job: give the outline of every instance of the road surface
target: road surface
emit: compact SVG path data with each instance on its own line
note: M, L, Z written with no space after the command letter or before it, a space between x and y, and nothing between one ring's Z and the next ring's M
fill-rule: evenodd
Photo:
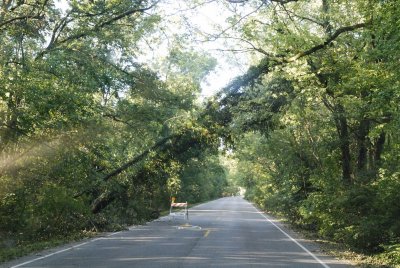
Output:
M253 205L239 197L228 197L206 203L192 208L189 215L189 224L180 215L171 221L167 216L143 226L135 226L126 231L109 234L83 242L62 247L33 256L23 258L1 266L2 267L136 267L303 267L325 267L339 268L348 266L322 254L316 245L297 238L297 236L283 227L271 218L259 212Z

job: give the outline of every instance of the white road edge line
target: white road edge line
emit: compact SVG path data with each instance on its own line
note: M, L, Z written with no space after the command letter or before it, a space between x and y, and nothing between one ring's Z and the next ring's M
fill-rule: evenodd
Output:
M9 267L11 268L15 268L23 266L27 264L33 263L33 262L50 257L54 255L68 251L72 249L77 248L82 246L93 242L99 240L103 239L103 237L98 237L100 238L95 238L91 240L74 246L61 250L48 254L44 256L33 259L17 265ZM115 232L108 235L105 237L109 237L112 236L121 232L120 230L119 232Z
M307 253L311 256L319 263L324 267L327 268L331 268L321 260L311 252L299 242L288 234L277 225L273 222L263 213L256 208L256 209L261 216L262 216L270 223L280 231L286 236L293 242L296 244Z

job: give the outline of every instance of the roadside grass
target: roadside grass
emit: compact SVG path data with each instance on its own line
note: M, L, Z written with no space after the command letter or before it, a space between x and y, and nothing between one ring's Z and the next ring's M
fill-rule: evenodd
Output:
M17 242L12 245L0 245L0 263L6 262L21 257L38 252L44 250L59 246L67 243L74 242L87 238L91 238L99 234L95 232L89 232L85 231L85 232L76 233L65 237L59 236L61 237L55 237L51 239L42 241L27 241Z
M317 233L307 230L302 229L296 226L290 225L291 228L295 231L302 234L305 238L315 242L319 244L322 251L329 255L334 256L340 259L346 260L357 267L364 268L400 268L400 246L395 250L385 250L383 253L369 254L355 251L343 244L338 243L320 238Z
M358 252L343 244L321 238L317 232L305 229L300 226L293 224L287 219L282 216L267 211L261 210L265 213L271 215L289 229L290 229L302 235L307 240L317 243L325 254L347 261L356 267L363 268L400 268L400 244L387 245L383 246L385 250L381 253L369 254Z
M5 236L4 234L0 234L0 263L3 263L21 257L31 254L37 253L43 250L49 249L69 243L79 241L83 239L93 238L99 235L104 232L114 232L123 230L127 230L128 226L124 226L119 224L110 224L105 230L101 230L85 231L75 233L68 236L62 236L54 237L50 239L41 241L25 241L17 242L15 238ZM160 216L169 216L169 209L160 211ZM209 201L206 201L187 205L190 208ZM137 222L135 225L145 224L147 222L145 221ZM12 241L10 242L4 242L6 241Z
M54 237L50 239L41 241L26 241L16 242L14 237L8 237L0 233L0 264L14 259L32 254L39 252L43 250L49 249L66 244L79 241L83 239L87 239L95 237L105 232L115 232L128 229L128 226L123 225L119 224L109 224L105 229L99 230L95 228L90 231L83 231L72 234L68 236L62 236ZM204 203L212 201L217 199L213 199L211 200L205 201L191 204L190 202L188 205L188 209ZM170 209L159 211L159 215L160 217L169 215ZM146 220L138 221L135 225L145 224ZM8 243L4 241L12 241ZM190 209L189 214L190 216Z

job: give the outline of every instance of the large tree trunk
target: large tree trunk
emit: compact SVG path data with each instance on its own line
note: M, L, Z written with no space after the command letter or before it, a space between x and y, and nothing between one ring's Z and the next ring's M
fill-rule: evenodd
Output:
M339 104L335 106L335 114L334 114L336 126L338 132L340 145L341 155L342 178L344 184L349 185L352 183L352 173L351 162L350 143L350 139L348 127L347 120L344 113L344 109L342 105Z
M344 184L348 185L352 183L352 172L351 161L350 142L350 138L347 120L344 107L340 103L330 102L327 98L323 98L323 103L328 109L332 113L338 135L340 145L339 145L341 153L341 158L342 180ZM319 73L319 69L311 59L309 59L308 63L311 69L318 79L320 83L324 86L326 91L326 95L330 97L335 100L334 92L328 87L328 75ZM333 78L339 79L335 77Z
M376 140L375 142L374 155L374 161L373 166L376 171L379 168L381 160L381 156L383 152L384 147L386 140L386 133L384 132L382 132Z

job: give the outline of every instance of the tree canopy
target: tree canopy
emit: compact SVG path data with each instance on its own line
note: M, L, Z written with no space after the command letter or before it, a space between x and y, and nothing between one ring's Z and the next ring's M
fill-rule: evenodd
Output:
M393 65L398 59L398 40L396 1L263 1L255 13L241 21L238 25L240 36L254 50L254 63L246 73L236 78L215 97L219 113L215 118L225 129L226 141L233 145L239 166L238 178L247 190L246 196L266 209L286 216L295 224L318 231L320 235L366 251L382 251L389 244L396 244L399 240L398 210L394 204L398 202L398 196L393 190L398 186L398 140L395 134L398 130L399 104L398 70ZM242 1L244 5L259 4L255 1Z
M400 128L399 47L399 1L363 0L359 1L297 0L188 1L124 0L102 1L7 0L0 3L0 215L0 240L12 237L17 245L86 230L101 230L114 226L142 222L168 207L171 196L192 203L237 193L237 185L246 188L246 197L271 212L285 216L294 224L317 232L322 236L368 252L386 251L394 261L398 253L400 232L398 203L400 139L396 135ZM242 63L247 69L202 104L201 92L210 74L225 67L226 76ZM221 14L200 26L195 20L195 13L208 6Z

